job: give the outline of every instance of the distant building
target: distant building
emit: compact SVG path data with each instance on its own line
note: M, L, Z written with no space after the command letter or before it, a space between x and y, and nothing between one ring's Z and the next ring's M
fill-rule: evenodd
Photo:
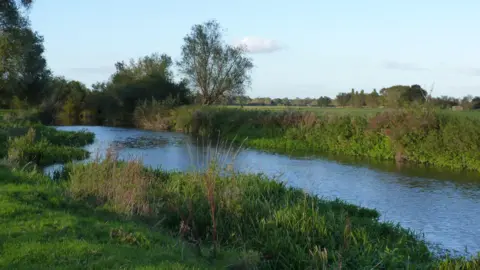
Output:
M452 106L452 110L455 111L463 111L464 110L463 106Z

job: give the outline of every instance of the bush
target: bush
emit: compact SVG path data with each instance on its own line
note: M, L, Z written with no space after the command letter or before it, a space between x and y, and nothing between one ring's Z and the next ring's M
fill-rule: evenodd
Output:
M20 165L24 165L31 163L41 166L45 166L57 163L64 163L73 160L80 160L88 157L89 153L85 150L78 148L51 144L47 139L43 138L38 141L35 140L36 132L33 128L30 128L27 134L24 136L14 138L10 138L8 142L8 158L9 162Z

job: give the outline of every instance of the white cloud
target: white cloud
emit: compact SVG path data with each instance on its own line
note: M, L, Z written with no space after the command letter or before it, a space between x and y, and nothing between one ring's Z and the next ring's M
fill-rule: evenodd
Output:
M241 46L245 47L248 52L251 53L270 53L281 49L282 48L275 40L262 38L258 37L244 37L243 39L235 43L236 46Z

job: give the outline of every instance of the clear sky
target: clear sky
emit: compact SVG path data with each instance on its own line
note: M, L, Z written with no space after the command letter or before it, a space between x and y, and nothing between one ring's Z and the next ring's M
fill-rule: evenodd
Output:
M105 81L113 71L115 62L140 57L155 52L168 54L178 60L184 36L189 32L192 25L215 19L227 30L226 40L230 43L245 42L252 50L251 56L255 65L252 76L253 83L247 94L253 97L262 96L280 97L333 96L340 91L348 91L352 88L369 90L397 84L419 84L428 88L435 82L434 95L462 96L467 94L480 95L480 1L472 0L449 1L445 0L404 0L400 1L374 0L327 1L317 0L244 0L240 1L202 0L139 0L135 1L119 0L36 0L30 13L33 28L45 37L46 56L50 67L56 74L81 81L89 85L97 81Z

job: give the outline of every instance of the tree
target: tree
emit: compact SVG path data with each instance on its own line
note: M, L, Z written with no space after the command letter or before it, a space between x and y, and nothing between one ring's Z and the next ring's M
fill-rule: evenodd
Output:
M418 85L407 86L403 85L396 85L388 88L383 88L380 92L385 99L386 104L388 107L397 108L408 104L415 103L421 103L425 102L425 99L428 95L427 91Z
M463 109L472 109L473 103L472 105L473 97L472 95L468 95L464 97L463 97L460 104L465 108Z
M375 108L380 106L380 97L375 88L370 94L366 95L365 100L366 106L373 108Z
M193 87L200 95L204 105L210 105L214 103L223 96L228 95L234 95L236 96L245 94L245 88L250 82L250 72L253 67L251 60L245 56L245 49L241 47L234 47L226 44L222 39L222 32L219 24L214 19L203 24L193 26L190 33L184 37L184 44L181 49L181 59L177 64L181 73L188 78L188 80Z
M31 29L29 23L28 18L22 16L16 1L9 0L0 2L0 87L1 99L6 100L16 96L25 99L32 104L38 104L43 96L45 96L44 90L51 74L47 67L46 61L43 55L44 51L43 41L43 37ZM21 6L28 7L32 1L20 1Z
M480 97L476 97L472 99L472 108L475 109L480 109Z
M331 103L332 102L331 98L326 96L324 96L320 97L317 101L317 105L321 107L328 107Z
M0 0L0 26L2 29L6 27L17 27L24 24L26 22L19 9L21 7L28 9L34 1L32 0L23 0L19 1L13 0Z
M420 86L421 85L415 84L406 89L406 91L403 95L403 100L407 101L409 103L417 102L422 103L425 101L425 97L427 97L429 93Z
M336 97L337 105L343 107L348 105L351 101L352 96L351 93L338 93Z

